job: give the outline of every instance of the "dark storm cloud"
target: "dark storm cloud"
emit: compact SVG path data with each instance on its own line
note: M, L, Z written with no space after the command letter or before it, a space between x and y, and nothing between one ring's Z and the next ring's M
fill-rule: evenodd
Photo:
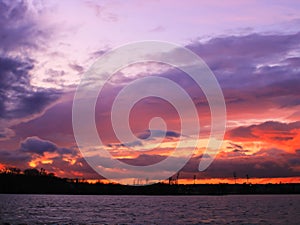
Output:
M28 59L26 61L16 58L8 58L0 57L0 118L5 119L12 119L25 117L29 116L33 114L42 112L44 108L59 97L61 93L58 91L51 89L38 88L31 85L29 78L29 73L33 66L32 60Z
M300 63L298 53L300 50L300 32L293 34L274 34L270 35L258 34L252 34L245 36L231 36L214 38L204 43L196 41L189 45L187 47L202 57L214 73L219 81L224 93L227 105L235 104L236 105L246 103L256 102L258 107L260 103L264 106L263 101L272 100L272 104L279 107L288 107L300 105L300 94L299 90L300 80L300 73L299 69ZM203 104L207 103L203 100Z
M20 150L21 152L36 153L34 154L42 155L46 152L53 152L58 150L57 146L53 143L49 141L43 140L37 137L32 137L25 139L22 143L21 141Z
M210 66L212 70L233 70L246 68L249 69L257 63L261 63L271 59L277 60L280 59L290 51L299 48L299 44L300 32L295 34L276 34L270 35L256 34L252 34L245 36L233 36L213 38L205 43L196 42L188 46L186 46L205 59Z
M1 50L5 52L13 50L18 50L19 47L23 47L36 48L43 38L49 35L39 28L37 21L33 19L32 14L29 10L28 7L27 1L18 1L0 0L0 46Z
M50 89L40 88L32 86L30 82L30 71L34 68L35 60L28 58L25 53L26 49L33 49L42 48L46 38L49 38L49 34L44 31L36 18L34 18L34 12L30 11L27 1L0 1L0 119L13 119L27 117L37 113L41 113L45 108L48 105L60 97L60 92ZM15 56L17 51L19 56Z
M24 141L20 143L20 146L19 151L21 152L28 153L32 153L40 155L44 155L45 152L56 152L60 154L61 155L67 154L76 155L77 153L74 149L64 148L60 148L54 143L50 141L41 139L38 137L29 137L24 140Z

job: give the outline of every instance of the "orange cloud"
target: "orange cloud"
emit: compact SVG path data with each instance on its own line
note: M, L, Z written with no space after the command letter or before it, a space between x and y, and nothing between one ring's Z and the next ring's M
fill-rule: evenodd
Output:
M298 149L300 148L300 121L289 123L285 123L273 121L268 121L263 123L255 125L247 126L243 126L235 128L227 132L226 139L243 143L244 142L255 141L259 141L265 144L270 147L276 147L284 150L288 152L294 153Z

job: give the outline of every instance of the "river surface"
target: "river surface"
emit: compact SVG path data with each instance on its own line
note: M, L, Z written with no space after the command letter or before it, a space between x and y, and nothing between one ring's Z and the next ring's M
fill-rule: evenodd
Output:
M211 196L123 196L67 195L14 195L0 194L0 224L300 224L300 195L247 195Z

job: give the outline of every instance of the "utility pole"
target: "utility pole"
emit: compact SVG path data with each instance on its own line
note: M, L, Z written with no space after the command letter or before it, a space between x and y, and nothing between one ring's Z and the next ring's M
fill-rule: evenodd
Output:
M233 175L235 182L236 185L236 179L237 177L236 172L233 172Z

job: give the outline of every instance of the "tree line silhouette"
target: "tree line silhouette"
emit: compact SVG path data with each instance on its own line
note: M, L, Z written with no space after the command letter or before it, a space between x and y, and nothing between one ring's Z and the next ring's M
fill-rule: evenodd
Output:
M106 184L100 182L94 183L89 183L82 179L78 179L60 178L42 168L39 170L35 168L30 168L23 171L17 168L12 167L1 170L0 172L0 193L29 194L95 194L118 195L215 195L238 194L300 194L300 183L290 184L251 184L247 183L241 184L228 184L224 183L216 184L193 184L187 185L177 183L179 175L178 173L174 179L169 178L168 182L142 186L133 186L110 183Z
M3 174L18 175L23 174L27 176L48 176L53 177L55 176L54 173L47 173L45 169L43 168L42 168L39 170L35 168L31 168L25 169L23 172L21 169L14 167L5 167L1 172L1 174Z

